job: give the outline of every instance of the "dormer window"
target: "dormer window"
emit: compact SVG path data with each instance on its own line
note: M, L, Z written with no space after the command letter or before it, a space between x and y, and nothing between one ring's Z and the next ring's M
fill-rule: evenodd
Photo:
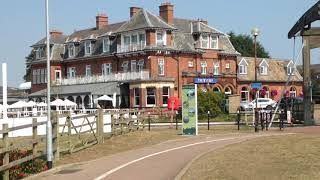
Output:
M212 35L202 34L200 37L200 42L201 48L206 49L218 49L218 37L214 35Z
M211 43L210 44L212 49L218 49L218 37L216 36L211 36L210 39Z
M92 41L88 40L86 41L85 42L85 55L91 55L92 51L91 42Z
M268 66L267 62L263 59L259 66L259 73L262 75L267 75L268 73Z
M75 45L72 43L68 45L68 57L70 58L75 56Z
M248 64L245 59L243 59L239 62L238 66L238 70L240 75L244 75L247 74L247 70Z
M201 35L201 48L205 48L208 49L209 47L209 36L207 35Z
M45 54L45 48L44 47L40 47L36 49L36 59L39 59L44 58Z
M293 62L291 61L290 61L287 66L287 74L289 75L293 75L295 71L295 66Z
M103 53L110 52L110 42L109 38L106 37L102 39L103 49Z
M166 33L163 31L157 31L156 36L156 43L158 46L162 46L166 45Z

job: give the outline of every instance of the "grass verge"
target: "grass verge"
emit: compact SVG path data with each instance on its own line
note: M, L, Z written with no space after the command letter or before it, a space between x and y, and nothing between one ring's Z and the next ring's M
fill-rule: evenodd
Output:
M278 180L291 179L320 179L320 155L319 151L320 147L320 134L295 134L297 135L282 136L266 137L231 145L221 149L209 153L196 160L190 167L184 175L182 179L186 180L193 179L219 179L228 180L257 179L261 180L268 179Z

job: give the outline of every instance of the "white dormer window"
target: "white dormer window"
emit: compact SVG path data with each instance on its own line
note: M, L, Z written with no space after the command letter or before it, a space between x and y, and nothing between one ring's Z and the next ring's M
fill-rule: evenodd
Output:
M75 56L75 45L72 43L68 45L68 57L70 58Z
M128 72L128 61L124 61L122 64L123 72Z
M44 58L45 54L45 48L44 47L40 47L36 49L36 59L39 59Z
M164 31L157 31L156 36L156 43L158 46L162 46L166 45L166 32Z
M90 40L86 41L85 42L85 55L91 55L92 51L91 42Z
M290 61L287 66L287 74L289 75L293 75L295 71L295 66L293 62L291 61Z
M203 75L207 74L207 62L206 61L202 61L200 65L201 65L201 74Z
M211 36L210 39L211 42L210 43L212 49L218 49L218 37L216 36Z
M139 42L141 45L145 45L146 43L146 41L145 34L141 34L143 33L139 34Z
M268 63L263 59L259 66L259 73L262 75L267 75L268 73Z
M200 39L201 47L202 48L207 48L205 49L209 48L209 36L207 35L201 35Z
M103 53L110 52L110 41L108 37L104 37L106 38L103 38L102 42L103 48Z
M214 70L213 74L215 75L219 75L219 71L220 65L219 67L219 62L215 62L214 65Z
M240 75L244 75L247 74L247 70L248 64L244 58L239 62L238 66L238 70Z

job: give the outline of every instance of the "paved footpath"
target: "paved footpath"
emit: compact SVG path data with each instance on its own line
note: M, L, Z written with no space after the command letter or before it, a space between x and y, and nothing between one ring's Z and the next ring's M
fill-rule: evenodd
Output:
M193 159L201 154L223 147L227 145L237 143L251 139L264 136L279 135L279 133L273 133L248 134L234 134L215 136L209 136L201 135L197 137L192 137L181 140L175 140L140 149L120 153L95 160L76 164L69 166L59 167L53 171L41 174L31 179L63 180L96 180L105 179L124 180L128 179L133 180L167 180L174 179L187 164ZM280 133L283 135L286 133Z

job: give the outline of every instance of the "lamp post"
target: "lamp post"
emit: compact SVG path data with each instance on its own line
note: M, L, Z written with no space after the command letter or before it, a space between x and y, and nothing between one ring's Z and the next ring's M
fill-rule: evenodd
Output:
M257 82L257 68L258 70L257 63L257 41L256 41L258 34L259 36L260 30L256 27L251 30L251 33L254 38L254 60L255 78L254 82ZM255 132L258 132L259 131L258 126L258 98L259 92L257 89L256 94L255 100L256 98L255 107L256 105L255 110Z

